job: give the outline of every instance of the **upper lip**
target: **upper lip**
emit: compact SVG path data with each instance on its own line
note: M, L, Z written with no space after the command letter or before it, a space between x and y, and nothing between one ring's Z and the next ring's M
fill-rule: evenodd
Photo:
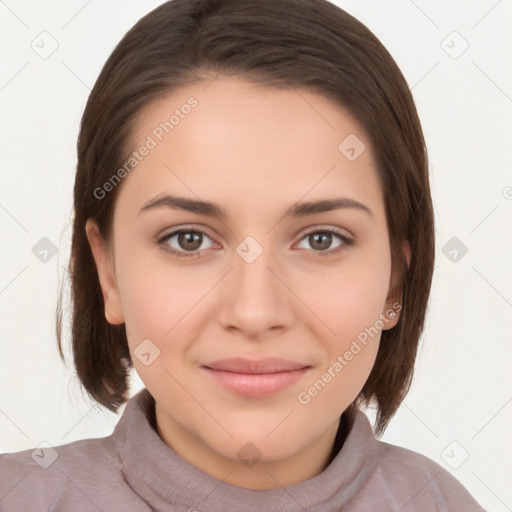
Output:
M275 357L270 357L256 360L252 360L240 357L228 358L214 361L210 363L203 365L204 367L220 371L224 371L247 374L258 374L275 373L302 369L309 366L302 363Z

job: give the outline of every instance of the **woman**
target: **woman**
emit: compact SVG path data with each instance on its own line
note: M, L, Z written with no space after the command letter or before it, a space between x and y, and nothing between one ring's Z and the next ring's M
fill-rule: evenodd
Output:
M408 391L429 295L434 259L434 232L426 150L419 120L408 86L390 54L364 25L326 0L171 0L145 16L125 36L106 63L89 98L80 129L74 197L75 212L70 267L73 303L72 340L76 369L83 386L97 402L115 412L127 399L129 369L133 366L147 387L130 400L112 436L1 456L1 510L280 510L405 510L483 510L460 483L438 464L419 454L377 440L361 406L377 405L376 435L382 434Z

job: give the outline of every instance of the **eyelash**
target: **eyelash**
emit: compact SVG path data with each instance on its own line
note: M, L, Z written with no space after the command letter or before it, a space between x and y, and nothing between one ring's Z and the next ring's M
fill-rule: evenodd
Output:
M158 244L162 247L163 250L177 257L184 258L191 258L200 257L200 251L188 253L185 251L177 251L169 247L166 243L169 239L178 234L183 233L196 233L204 235L211 239L211 237L205 232L199 229L183 228L182 229L176 230L157 239ZM336 255L354 243L353 240L348 237L337 230L330 228L318 229L305 233L300 240L301 240L313 234L322 233L327 233L335 235L340 238L342 242L338 247L333 250L318 251L312 250L315 257L327 257Z

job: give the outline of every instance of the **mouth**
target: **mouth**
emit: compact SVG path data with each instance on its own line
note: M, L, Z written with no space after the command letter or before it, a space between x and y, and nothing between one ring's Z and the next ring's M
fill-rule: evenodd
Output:
M211 362L200 368L211 377L213 381L235 394L253 398L269 396L277 393L291 386L305 376L312 367L298 362L277 358L268 358L257 360L251 360L243 358L230 358Z

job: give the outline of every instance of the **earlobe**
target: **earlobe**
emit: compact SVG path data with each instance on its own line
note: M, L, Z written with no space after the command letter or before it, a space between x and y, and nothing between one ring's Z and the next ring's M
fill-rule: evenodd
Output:
M114 271L112 267L112 262L96 222L88 218L85 228L88 241L95 261L104 300L105 310L105 317L108 323L115 325L122 324L124 320L121 304Z

